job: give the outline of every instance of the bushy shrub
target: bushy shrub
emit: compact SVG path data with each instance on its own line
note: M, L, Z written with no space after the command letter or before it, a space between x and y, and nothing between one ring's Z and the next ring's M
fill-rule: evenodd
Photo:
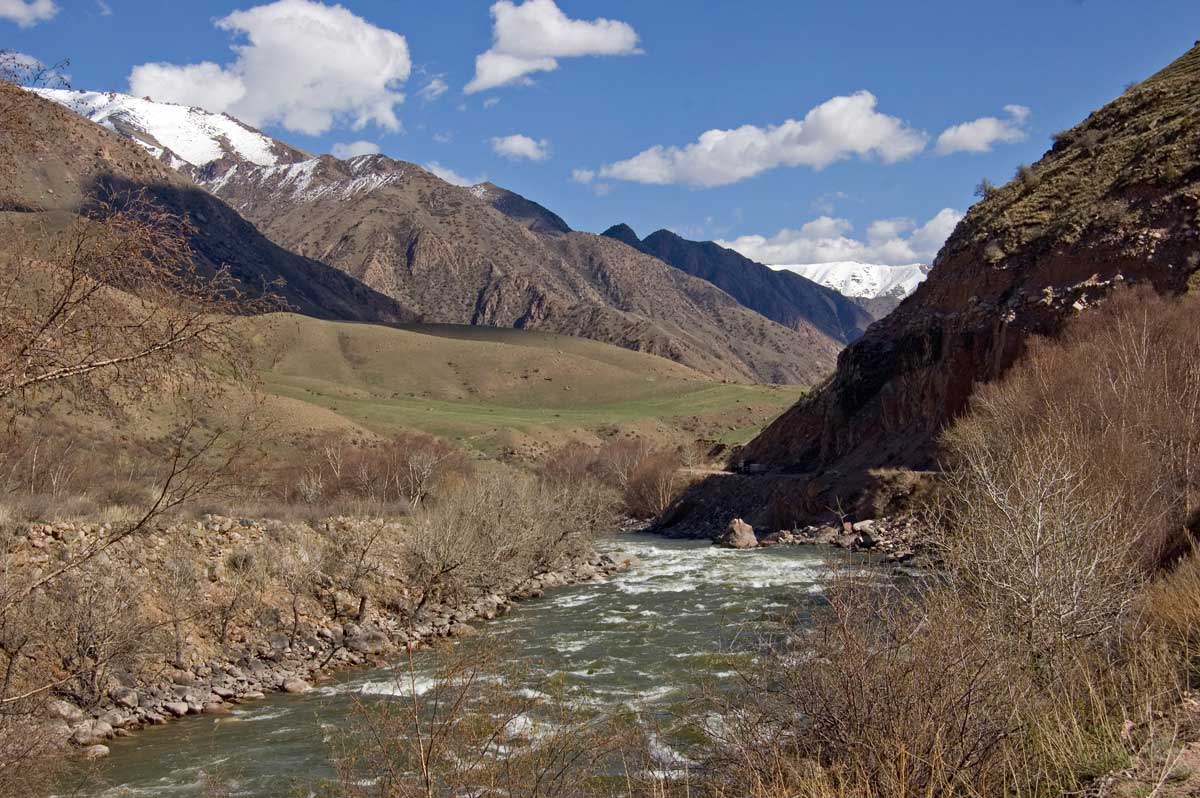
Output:
M590 481L597 481L618 492L626 515L640 519L649 519L658 516L672 504L687 484L683 468L683 458L678 450L654 447L645 442L636 440L617 440L596 448L577 442L570 443L551 453L543 463L540 472L543 480L555 485L578 486Z

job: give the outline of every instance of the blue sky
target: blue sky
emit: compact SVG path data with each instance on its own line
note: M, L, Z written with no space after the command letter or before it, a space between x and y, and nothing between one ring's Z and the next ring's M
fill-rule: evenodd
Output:
M842 253L882 262L924 258L953 216L967 208L981 177L1004 183L1018 165L1040 158L1052 133L1066 127L1188 49L1200 35L1200 4L1193 0L1101 0L857 2L559 0L415 2L404 0L345 0L336 15L314 0L283 0L263 11L255 0L0 0L0 42L47 62L68 58L74 88L128 91L135 66L167 64L134 86L261 118L265 131L313 153L364 140L394 158L440 166L468 179L485 178L544 203L578 229L597 231L622 220L644 235L664 226L690 237L733 241L754 257L778 262L838 259ZM287 13L302 11L341 27L356 43L292 38ZM302 95L277 108L290 76L345 74L324 86L315 112ZM740 129L736 136L694 147L706 131ZM209 61L210 73L180 70ZM939 141L948 127L975 124Z

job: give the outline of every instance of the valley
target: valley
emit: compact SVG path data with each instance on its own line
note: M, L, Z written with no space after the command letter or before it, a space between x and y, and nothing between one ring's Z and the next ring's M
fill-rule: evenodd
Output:
M1072 12L1026 0L958 15L922 6L700 8L578 0L505 0L456 11L355 0L256 0L175 4L0 0L0 25L21 47L0 50L0 798L914 798L1186 798L1200 792L1200 42L1185 32L1200 19L1186 0L1164 0L1153 14L1116 4L1089 6L1087 38Z
M252 339L262 358L263 389L269 394L313 406L309 421L294 406L287 411L292 422L318 432L360 427L379 435L406 429L423 431L487 455L504 455L532 463L571 440L592 443L631 437L666 446L740 445L797 398L798 389L719 382L668 360L582 339L548 333L476 327L426 325L396 329L317 321L295 315L256 322Z

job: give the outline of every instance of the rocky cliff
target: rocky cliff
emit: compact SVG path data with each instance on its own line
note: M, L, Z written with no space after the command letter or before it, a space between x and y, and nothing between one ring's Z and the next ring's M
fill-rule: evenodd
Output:
M827 487L879 466L925 467L934 462L937 433L966 407L975 385L999 377L1020 356L1030 335L1053 335L1067 319L1102 301L1117 285L1146 283L1167 294L1197 288L1200 262L1200 49L1199 45L1154 76L1134 86L1074 128L1057 135L1052 149L1002 188L986 188L986 196L970 210L937 257L928 279L900 307L840 355L835 376L775 422L745 449L744 458L784 472L823 474ZM815 504L821 487L808 487L807 496Z

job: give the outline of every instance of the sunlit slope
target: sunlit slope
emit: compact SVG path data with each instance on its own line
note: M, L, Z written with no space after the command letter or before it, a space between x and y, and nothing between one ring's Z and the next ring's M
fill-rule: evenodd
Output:
M289 314L247 321L267 392L286 400L290 426L327 426L330 413L379 434L398 429L421 430L487 451L532 456L568 439L597 440L624 434L636 434L666 443L701 439L740 442L784 409L799 394L796 389L719 383L673 361L589 340L522 330L437 325L399 329L360 324L327 322ZM295 417L311 413L311 421Z

